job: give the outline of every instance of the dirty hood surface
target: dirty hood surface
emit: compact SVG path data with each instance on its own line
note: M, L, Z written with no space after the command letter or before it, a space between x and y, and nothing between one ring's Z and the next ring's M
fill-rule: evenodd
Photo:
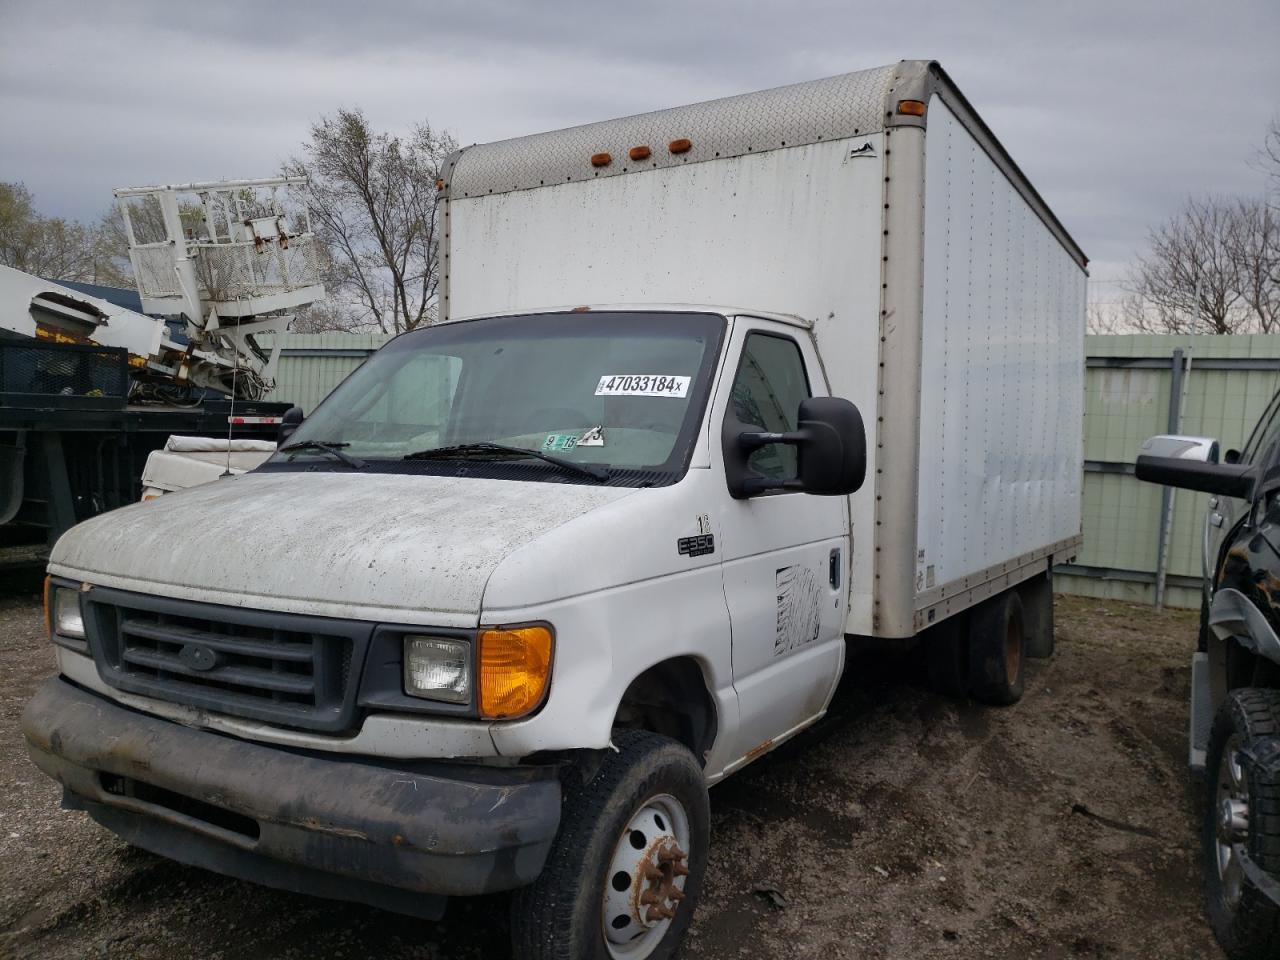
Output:
M513 550L590 511L634 493L635 489L467 478L330 472L271 472L227 478L98 516L74 527L58 541L51 555L50 572L99 585L188 599L287 612L447 626L476 624L486 583L493 569Z

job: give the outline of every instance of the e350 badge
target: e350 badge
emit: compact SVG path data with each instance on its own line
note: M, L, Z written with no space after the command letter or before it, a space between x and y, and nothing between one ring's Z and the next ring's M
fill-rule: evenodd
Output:
M682 555L696 557L714 553L714 536L709 534L694 536L677 539L678 552Z

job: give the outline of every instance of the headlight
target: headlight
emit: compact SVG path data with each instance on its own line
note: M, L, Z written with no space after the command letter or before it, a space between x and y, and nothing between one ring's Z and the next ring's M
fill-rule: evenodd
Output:
M442 638L410 635L404 638L403 659L403 678L405 694L412 696L455 703L467 703L471 695L471 678L470 645L463 641Z
M61 636L82 639L86 637L78 590L62 587L55 587L52 606L52 627L54 633Z
M480 634L479 669L480 715L487 718L514 718L528 713L540 705L547 687L552 660L553 640L551 630L544 626L529 626L506 629L483 629Z

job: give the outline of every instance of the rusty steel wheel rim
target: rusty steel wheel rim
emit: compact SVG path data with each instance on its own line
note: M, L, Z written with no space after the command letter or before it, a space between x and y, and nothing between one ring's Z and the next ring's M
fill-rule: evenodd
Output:
M1006 630L1005 645L1005 665L1007 682L1011 685L1015 684L1021 669L1022 649L1022 633L1016 619L1011 618Z
M685 897L684 887L689 870L687 851L690 847L689 817L682 804L674 797L664 794L648 799L631 818L618 838L605 880L601 913L602 933L610 955L617 960L641 960L651 954L662 941Z

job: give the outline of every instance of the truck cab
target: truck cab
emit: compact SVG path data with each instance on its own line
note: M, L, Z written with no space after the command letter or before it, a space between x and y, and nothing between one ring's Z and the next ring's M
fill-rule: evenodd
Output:
M26 726L37 764L66 785L68 799L143 848L254 879L265 856L287 864L298 888L323 891L336 875L374 879L363 898L378 903L408 876L426 894L482 894L539 877L560 819L557 765L585 753L608 753L624 730L658 732L709 785L822 717L843 666L850 533L845 496L861 485L865 460L861 419L851 404L831 399L807 324L792 318L686 308L606 308L460 321L401 335L354 373L257 470L83 522L60 540L50 565L49 602L60 672L29 707ZM484 830L450 838L457 817L480 819L477 796L507 809L484 816ZM671 822L705 817L705 797L682 810L670 799ZM687 851L699 852L689 824L682 835L651 827ZM404 814L421 790L434 800ZM172 550L185 537L200 549Z

